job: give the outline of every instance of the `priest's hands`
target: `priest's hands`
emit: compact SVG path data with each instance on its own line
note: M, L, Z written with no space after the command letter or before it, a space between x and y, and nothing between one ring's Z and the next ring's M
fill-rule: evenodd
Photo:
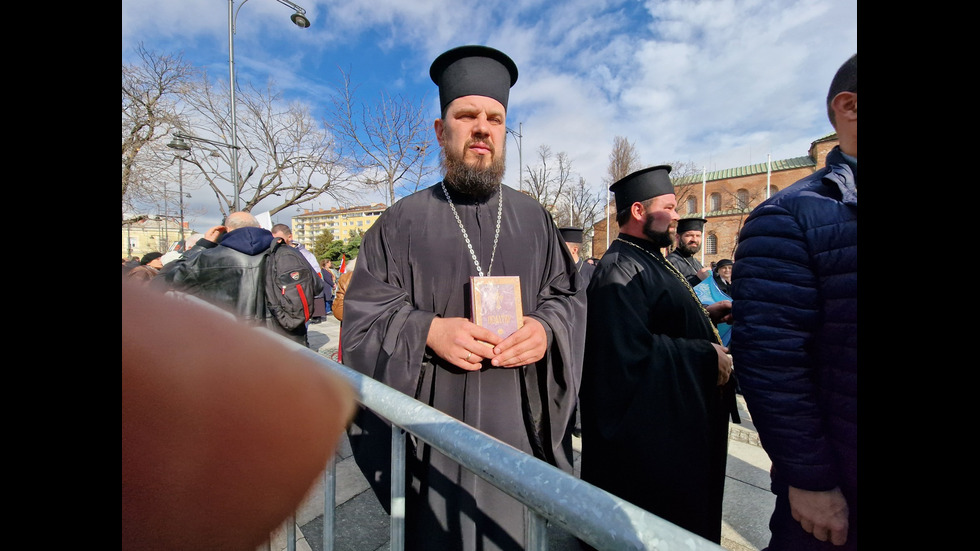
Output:
M483 359L491 359L492 366L507 368L522 366L535 362L543 358L547 349L547 335L543 325L538 320L528 317L524 317L524 325L505 339L501 339L495 333L464 318L448 318L434 317L427 336L426 345L436 354L456 366L469 371L476 371L482 368Z
M464 318L443 318L438 316L432 319L426 341L426 345L436 354L456 366L469 371L476 371L481 369L483 360L494 357L493 349L488 344L495 345L501 342L501 338L491 331Z
M733 361L732 357L728 352L728 348L715 343L711 343L715 349L718 356L718 386L721 386L727 383L733 370Z
M491 364L496 367L518 367L536 362L543 358L547 350L547 334L542 323L531 317L523 317L524 325L493 348L493 352L497 355L492 357Z

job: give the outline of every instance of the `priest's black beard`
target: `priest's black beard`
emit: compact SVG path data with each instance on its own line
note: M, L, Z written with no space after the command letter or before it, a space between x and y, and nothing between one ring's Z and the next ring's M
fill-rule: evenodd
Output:
M505 168L505 159L503 154L495 157L490 166L484 169L473 168L465 163L461 155L457 155L444 149L442 159L445 183L454 190L477 199L487 199L497 190L503 179Z
M670 234L669 230L665 232L659 232L653 229L653 225L655 221L653 215L647 213L643 229L643 234L653 243L655 247L660 248L666 247L672 244L673 240Z
M692 256L700 250L700 246L681 244L675 249L683 256Z

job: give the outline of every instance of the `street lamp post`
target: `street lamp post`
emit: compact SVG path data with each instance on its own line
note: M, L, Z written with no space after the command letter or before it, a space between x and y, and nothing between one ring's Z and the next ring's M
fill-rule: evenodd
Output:
M234 55L234 45L235 23L237 16L237 11L249 0L243 0L239 6L238 10L234 10L234 0L228 1L229 58L230 92L231 140L231 153L232 179L234 191L233 211L239 211L239 193L237 143L237 125L235 92L236 86ZM276 0L280 3L292 8L296 11L290 18L299 27L307 29L310 25L310 21L305 15L305 9L288 0Z
M164 179L164 217L165 237L163 241L159 246L169 248L169 210L167 188L167 183Z
M523 191L523 187L522 182L523 181L522 174L523 169L522 158L522 122L519 122L519 130L515 131L509 128L506 129L507 133L514 135L517 139L519 155L519 191Z
M181 151L191 151L191 146L184 141L188 140L202 142L207 144L229 148L233 152L237 151L238 146L221 142L214 141L194 136L184 133L178 131L173 134L174 137L168 145L169 148L175 149ZM182 164L184 157L177 155L181 160L179 171L180 186L181 196L180 200L181 204L181 237L183 240L183 202L182 179ZM237 205L238 201L238 189L235 185L235 207L232 212L238 211ZM232 164L232 174L237 174ZM216 152L212 150L212 155L217 156Z
M181 242L183 242L185 238L184 227L184 211L183 202L184 194L182 184L182 165L184 160L184 156L176 155L179 161L179 203L180 229L179 233Z

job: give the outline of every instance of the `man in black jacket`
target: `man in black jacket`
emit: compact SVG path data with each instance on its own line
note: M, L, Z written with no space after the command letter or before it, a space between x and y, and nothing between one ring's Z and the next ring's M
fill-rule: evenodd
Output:
M225 225L216 227L218 237L216 246L204 248L197 254L187 255L173 262L174 267L161 276L168 287L197 297L228 310L247 323L264 326L303 345L307 345L307 325L303 324L291 331L282 327L271 314L265 299L265 257L274 239L271 232L261 227L256 218L248 212L235 212L228 215ZM300 255L295 249L283 248Z

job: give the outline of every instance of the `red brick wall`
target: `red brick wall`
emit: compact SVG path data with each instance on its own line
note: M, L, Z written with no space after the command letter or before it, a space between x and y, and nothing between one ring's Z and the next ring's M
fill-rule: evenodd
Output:
M749 212L766 199L767 175L764 171L759 174L706 181L704 196L709 208L711 193L721 193L720 211L716 213L707 212L702 245L705 266L724 258L733 259L738 234ZM772 171L768 181L775 190L781 190L824 166L827 153L839 143L836 134L827 139L813 142L806 154L816 160L816 166ZM699 215L702 204L702 184L700 182L677 187L678 206L677 211L683 218L693 214ZM591 256L600 258L606 248L606 220L600 220L593 227ZM747 189L749 197L748 209L736 210L736 194L739 189ZM618 234L619 228L615 221L615 213L611 212L609 219L611 223L610 244ZM708 255L707 238L711 234L717 238L717 253ZM697 212L687 213L686 199L689 195L696 198ZM696 257L700 260L703 253L699 252ZM615 211L612 205L609 210Z

